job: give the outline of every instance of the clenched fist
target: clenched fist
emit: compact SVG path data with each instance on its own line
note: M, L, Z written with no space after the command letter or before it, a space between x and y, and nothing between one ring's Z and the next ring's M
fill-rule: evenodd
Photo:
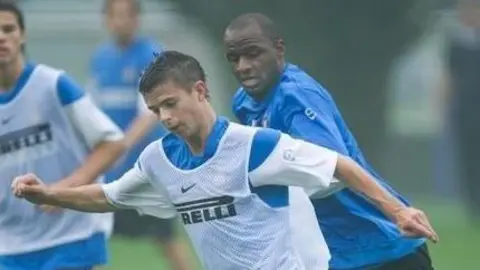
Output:
M47 187L36 175L32 174L27 174L25 175L19 176L14 179L11 185L12 192L16 197L23 198L33 203L38 204L45 204L48 198L48 191Z

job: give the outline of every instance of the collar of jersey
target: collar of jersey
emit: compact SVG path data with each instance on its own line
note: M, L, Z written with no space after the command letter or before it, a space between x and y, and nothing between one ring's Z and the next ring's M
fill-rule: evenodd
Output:
M214 156L214 155L217 150L219 143L224 135L229 125L229 122L227 118L220 116L218 116L207 139L203 153L197 155L193 155L189 149L188 146L184 140L178 136L173 133L169 134L173 136L173 140L178 142L179 144L176 146L180 147L172 151L181 151L181 148L188 153L189 158L203 161L202 163ZM166 136L163 141L164 150L169 143L168 138L169 136ZM172 160L170 156L173 153L170 151L164 151L171 162ZM176 164L173 161L172 164Z
M6 92L0 94L0 104L5 104L11 101L12 100L17 96L28 81L29 78L33 72L35 67L35 64L28 62L27 62L23 70L12 89L11 89Z
M208 137L206 142L204 152L200 157L207 158L207 159L213 156L217 150L217 148L221 139L224 135L226 130L228 127L228 120L224 117L219 116L216 120Z

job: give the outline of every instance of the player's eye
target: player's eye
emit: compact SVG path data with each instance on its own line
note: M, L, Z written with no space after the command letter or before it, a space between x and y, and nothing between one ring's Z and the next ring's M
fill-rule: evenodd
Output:
M15 31L16 27L13 25L6 25L2 27L2 31L5 33L10 33L14 31Z
M253 58L258 56L263 52L260 49L256 48L252 49L250 49L246 54L247 57Z
M164 105L166 108L171 108L176 107L174 106L178 103L177 102L176 100L169 100L165 102Z
M228 61L234 63L238 62L239 58L238 55L231 54L227 54L226 56Z
M159 108L157 107L149 107L149 110L155 114L157 114L158 116L159 112Z

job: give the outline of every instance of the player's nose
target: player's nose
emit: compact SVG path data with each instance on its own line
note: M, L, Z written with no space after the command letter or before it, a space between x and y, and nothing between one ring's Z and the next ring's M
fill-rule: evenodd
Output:
M165 124L168 127L169 122L171 122L172 116L170 111L165 109L160 109L159 112L158 116L159 120Z
M2 31L0 29L0 43L2 43L6 42L6 34Z
M239 59L236 66L236 69L238 73L244 73L249 70L251 69L251 64L249 60L244 57L239 57Z

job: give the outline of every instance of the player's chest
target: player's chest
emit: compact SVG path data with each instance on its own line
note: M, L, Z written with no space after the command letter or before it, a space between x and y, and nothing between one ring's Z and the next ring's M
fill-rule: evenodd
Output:
M38 96L35 102L30 102L29 99L15 101L6 108L0 108L0 161L4 166L16 161L15 157L28 153L30 159L41 158L50 155L59 149L54 140L69 138L70 125L67 123L66 118L62 109L56 102L48 99L47 94L42 97ZM70 140L64 143L71 143ZM4 158L3 163L1 159Z
M50 125L60 122L63 118L63 110L49 91L44 91L43 95L23 95L16 98L12 102L0 107L0 136L10 134L14 137L22 137L22 134L27 134L40 132L50 130Z
M237 215L235 204L236 202L250 196L250 192L247 175L244 162L239 162L243 157L233 158L230 162L224 159L212 162L198 169L183 173L176 171L166 173L168 171L162 170L162 186L166 189L170 199L181 216L185 225L206 222L223 219Z
M242 123L249 126L261 127L277 129L281 129L282 125L281 118L279 114L274 108L274 106L268 106L265 110L257 111L247 111L244 115L244 119L242 119Z

